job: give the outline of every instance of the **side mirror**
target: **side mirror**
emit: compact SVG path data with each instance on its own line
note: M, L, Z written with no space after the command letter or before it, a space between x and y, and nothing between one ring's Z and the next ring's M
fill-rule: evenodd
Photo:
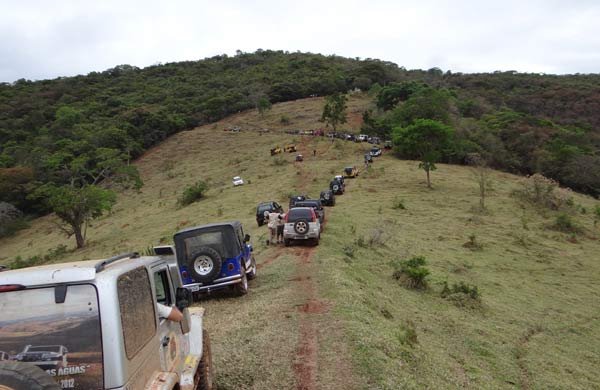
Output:
M186 288L178 287L176 291L176 301L175 303L177 307L182 312L185 308L189 307L192 302L192 295L190 291Z
M250 237L251 238L249 234L246 234L244 238L244 241L245 243L250 241Z

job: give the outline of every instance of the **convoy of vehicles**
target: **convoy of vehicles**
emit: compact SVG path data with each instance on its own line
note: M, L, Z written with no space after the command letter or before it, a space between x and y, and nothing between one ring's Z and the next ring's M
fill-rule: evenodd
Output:
M212 389L212 363L208 335L203 329L203 308L189 306L196 294L228 289L241 296L248 293L249 281L257 276L257 267L249 237L238 220L192 227L175 233L172 245L154 247L154 256L139 256L136 252L102 260L48 265L12 271L2 265L0 276L0 293L4 309L0 325L0 388L43 388L166 389ZM349 166L331 180L329 189L321 192L318 199L310 199L305 195L291 195L283 229L284 246L300 241L318 245L325 220L325 206L335 206L335 196L345 193L345 177L358 177L357 166ZM274 200L257 204L256 220L259 227L265 224L265 213L284 213L283 207ZM159 305L175 307L183 313L181 322L159 317ZM296 145L271 148L271 155L296 151ZM360 135L345 138L374 143L379 140ZM234 186L244 185L244 181L239 175L232 180ZM374 147L368 157L381 155L381 149ZM299 154L295 160L303 161ZM26 305L30 310L21 310Z

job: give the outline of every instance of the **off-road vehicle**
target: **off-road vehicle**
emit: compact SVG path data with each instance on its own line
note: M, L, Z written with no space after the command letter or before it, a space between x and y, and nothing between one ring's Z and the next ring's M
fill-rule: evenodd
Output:
M204 310L200 307L188 307L191 297L189 291L183 287L176 262L161 256L143 256L132 253L106 259L47 265L4 272L0 273L0 299L2 310L0 321L0 349L12 355L11 359L0 362L0 388L37 390L53 388L86 389L212 389L212 365L208 335L202 328ZM183 314L183 321L177 322L159 317L157 307L158 303L168 306L176 305Z
M297 151L297 149L295 145L293 144L289 144L284 146L284 151L287 153L292 153Z
M393 146L392 141L388 140L387 140L385 141L384 142L384 149L392 149Z
M10 359L10 355L7 353L3 351L0 351L0 361L8 360Z
M313 208L313 209L317 215L318 218L321 225L324 223L325 217L325 211L322 204L320 200L308 199L305 200L296 202L294 206L294 208L301 207L309 207Z
M193 292L207 292L224 288L232 288L239 296L248 293L248 280L256 277L257 269L249 234L244 234L241 222L237 221L228 222L209 224L185 229L178 232L174 235L174 247L160 247L165 255L174 255L176 260L184 287Z
M373 157L378 157L382 155L382 150L378 147L374 147L370 150L369 154Z
M303 160L303 156L302 154L298 154L297 156L296 154L295 161L300 162L304 161Z
M334 178L330 183L330 188L334 193L336 195L341 195L343 194L345 190L345 186L342 180L338 179L339 178Z
M275 147L270 149L270 152L271 156L282 153L282 151L281 147L277 146Z
M349 166L344 168L344 176L348 178L354 178L358 176L359 174L359 172L356 166Z
M290 196L288 207L289 208L293 208L296 202L301 201L302 201L308 198L307 195L303 194L299 195L296 195Z
M320 196L321 203L326 206L335 206L335 195L333 191L331 190L323 190L325 191L321 191Z
M314 245L318 245L320 236L321 227L317 216L312 207L299 207L290 209L286 215L283 234L285 246L289 246L294 240L311 240Z
M272 212L279 213L283 213L283 209L281 205L274 201L269 201L267 202L263 202L258 204L256 211L256 220L259 227L265 223L265 212L272 213Z
M369 164L373 162L373 158L370 153L366 153L364 156L365 163Z

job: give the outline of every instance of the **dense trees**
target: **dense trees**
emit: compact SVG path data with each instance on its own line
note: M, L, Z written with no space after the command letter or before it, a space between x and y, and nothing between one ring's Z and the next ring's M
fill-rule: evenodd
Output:
M498 72L491 74L466 74L443 72L435 67L429 70L407 70L392 63L373 59L363 60L313 54L259 50L254 53L239 52L234 58L223 54L202 60L151 66L143 69L122 64L102 72L93 72L87 75L38 81L19 80L13 83L0 83L0 201L7 201L28 214L38 214L52 210L52 206L33 194L43 185L84 187L114 175L116 181L134 174L128 163L146 149L178 131L216 120L245 109L259 108L258 101L274 103L317 95L321 96L344 93L355 87L373 92L377 108L363 114L365 131L391 139L393 128L411 126L417 119L431 119L449 125L455 130L452 144L440 157L440 161L461 163L469 153L478 153L488 161L490 167L525 173L540 172L576 189L596 195L600 194L600 75L576 75L560 76Z

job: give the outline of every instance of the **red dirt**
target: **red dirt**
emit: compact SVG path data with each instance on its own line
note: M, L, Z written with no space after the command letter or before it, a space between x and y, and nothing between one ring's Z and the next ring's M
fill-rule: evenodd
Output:
M324 313L328 311L331 305L328 303L314 299L310 299L308 302L300 306L299 309L301 312L306 313L320 314Z
M257 264L257 268L260 269L276 260L283 252L284 247L276 247L274 251L263 261L261 263Z

